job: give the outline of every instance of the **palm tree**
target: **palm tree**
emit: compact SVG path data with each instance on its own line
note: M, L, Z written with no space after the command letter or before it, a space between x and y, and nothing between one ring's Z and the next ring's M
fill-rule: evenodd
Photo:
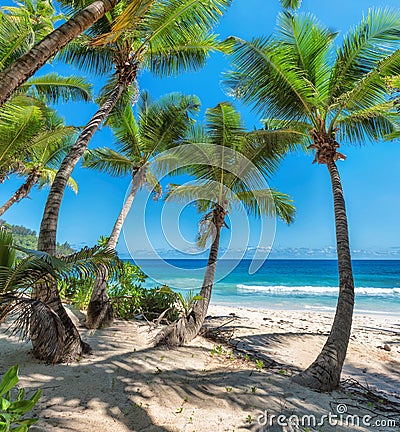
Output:
M331 179L334 205L339 276L339 293L336 313L330 334L320 354L311 366L295 378L296 382L327 392L338 387L351 331L354 302L354 287L344 195L336 162L346 157L337 151L341 142L361 144L367 140L375 140L397 129L395 111L387 96L385 77L400 73L400 11L374 9L353 29L344 38L341 46L337 48L332 44L337 35L321 24L313 15L294 15L286 12L279 16L277 38L257 38L249 42L236 38L230 39L234 44L233 64L235 68L226 80L230 93L252 105L264 117L266 126L284 133L289 130L298 135L299 140L311 142L309 148L315 150L315 162L326 165Z
M210 29L217 21L231 0L159 0L143 3L142 7L133 10L133 2L127 9L134 22L134 29L128 32L129 38L124 35L117 37L112 55L116 70L113 84L106 87L110 90L100 108L80 134L77 141L61 164L48 195L39 233L39 249L51 254L55 253L56 236L58 216L65 187L73 169L79 160L96 130L114 108L124 91L129 94L130 87L135 81L139 68L145 68L160 75L170 75L185 70L196 69L204 64L209 52L216 48L215 36L209 34ZM59 294L55 288L52 293L55 300ZM81 354L76 349L76 358ZM89 49L86 56L90 56L91 50ZM62 307L60 299L57 304Z
M15 203L28 196L32 188L36 185L41 188L52 183L60 163L63 157L67 152L71 145L71 139L75 134L75 129L71 127L65 127L62 120L57 117L54 112L50 112L50 118L45 119L47 124L36 123L39 129L35 130L28 124L28 130L30 134L29 140L25 145L30 145L30 151L19 158L19 165L18 174L26 178L24 182L10 198L0 208L0 216L6 211ZM74 192L77 192L77 184L71 177L68 184Z
M277 168L284 146L271 146L271 141L276 138L275 134L259 134L245 133L239 113L228 103L220 103L215 108L206 110L207 123L204 129L195 129L188 139L189 145L176 147L165 156L161 155L155 163L167 166L168 170L187 167L189 173L196 176L197 181L182 186L172 185L168 196L168 200L197 201L198 208L204 215L200 224L199 244L204 246L208 239L212 238L208 261L202 287L199 295L201 299L196 301L188 316L183 316L176 322L162 330L156 337L156 344L164 344L170 347L181 345L190 341L198 334L206 316L214 282L221 234L221 230L226 224L225 219L230 210L241 205L251 214L258 216L273 216L277 215L287 223L291 223L294 213L294 209L288 196L269 188L266 183L265 176L270 176ZM291 138L289 133L284 139Z
M118 152L108 148L98 148L86 153L84 159L84 166L106 172L114 176L131 175L131 186L123 206L118 216L106 245L107 249L112 250L116 248L124 222L130 210L138 190L147 184L154 190L157 196L160 192L160 186L150 171L152 159L159 153L177 144L185 135L192 121L191 116L199 110L200 102L196 96L183 96L179 94L172 94L162 97L159 101L152 102L146 92L143 92L138 106L137 121L133 113L131 105L127 105L124 110L118 110L109 118L109 123L115 135ZM86 323L87 328L96 328L109 325L113 320L112 308L106 292L108 274L107 269L103 267L98 273L95 282L92 296L88 307Z
M66 336L69 330L58 314L47 304L29 297L29 292L39 283L46 285L52 284L54 280L67 279L71 274L77 277L87 277L95 273L99 265L109 266L115 259L115 255L111 252L98 247L90 249L86 248L68 257L56 258L45 253L27 249L13 245L12 234L0 227L0 323L9 315L14 315L15 319L11 323L15 332L26 339L30 339L42 350L34 352L38 358L42 358L51 363L69 360L65 356L65 344L69 342ZM23 252L25 257L16 261L16 250Z
M102 47L94 47L93 43L104 33L108 35L111 30L112 21L119 16L124 5L112 14L99 21L93 29L61 54L61 58L93 72L97 71L102 74L115 70L100 99L101 105L82 132L61 165L48 196L41 224L39 236L39 249L53 254L55 249L58 216L64 191L69 177L86 149L92 137L100 125L104 122L123 94L129 99L136 83L137 75L140 69L146 69L159 76L170 76L188 70L196 70L203 66L210 52L219 48L215 36L209 33L212 25L216 23L223 11L229 4L231 0L173 0L163 1L159 0L146 3L135 12L134 19L134 31L120 35L117 39Z

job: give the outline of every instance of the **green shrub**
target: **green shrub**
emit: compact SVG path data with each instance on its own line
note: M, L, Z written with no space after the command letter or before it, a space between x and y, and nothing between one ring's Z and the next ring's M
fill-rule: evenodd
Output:
M146 317L151 318L156 318L160 316L164 311L168 310L164 317L169 321L173 321L179 318L179 312L176 306L176 294L171 289L166 290L167 287L163 287L161 288L155 288L144 290L141 305L141 311Z
M115 317L125 319L130 319L139 314L143 314L146 318L151 319L158 318L163 312L167 310L164 316L168 321L175 321L179 316L179 302L176 293L166 287L146 289L142 286L147 277L139 267L128 261L120 261L115 264L113 271L110 272L107 287L107 291L114 310ZM71 276L68 280L59 282L59 291L62 299L69 302L79 309L87 309L93 289L94 281L94 277L89 277L82 279Z
M18 364L9 369L4 376L0 384L0 432L25 432L29 430L29 427L36 423L39 420L31 418L25 419L21 418L34 407L40 398L41 390L37 390L30 399L25 399L25 390L20 388L14 401L11 396L11 391L19 381L18 374Z

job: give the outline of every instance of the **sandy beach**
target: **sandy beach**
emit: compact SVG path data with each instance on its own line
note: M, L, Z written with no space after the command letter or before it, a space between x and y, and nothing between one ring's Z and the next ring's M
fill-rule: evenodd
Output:
M347 381L342 392L322 394L301 387L291 381L290 377L297 369L306 367L315 357L324 342L334 315L300 311L257 310L211 306L206 323L207 332L231 341L230 345L199 336L189 346L171 351L151 347L151 342L155 332L143 321L118 321L110 328L93 332L87 330L78 323L83 316L75 311L74 317L85 340L93 347L93 354L82 358L77 364L48 366L33 358L30 345L19 343L16 338L7 336L3 330L0 334L0 374L4 373L11 365L20 364L21 385L30 389L43 388L43 393L34 414L41 419L31 431L127 432L131 431L190 432L263 430L280 431L319 431L364 430L391 431L398 430L388 421L399 420L399 413L386 412L377 406L384 403L382 398L375 402L359 400L357 391L351 391L352 379L365 386L380 390L392 401L400 402L396 397L400 391L400 325L396 318L379 315L355 315L353 332L342 379ZM362 419L359 426L330 425L325 420L322 426L285 426L283 420L270 419L271 415L288 417L311 415L321 422L321 416L340 412L360 417L371 416L368 426ZM266 422L266 412L270 416Z

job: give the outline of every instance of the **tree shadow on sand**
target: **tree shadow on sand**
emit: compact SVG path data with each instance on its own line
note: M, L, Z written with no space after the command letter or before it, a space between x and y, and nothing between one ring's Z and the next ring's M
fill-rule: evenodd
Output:
M2 342L4 348L0 363L0 373L16 362L21 366L22 385L33 388L42 387L43 395L35 413L41 420L38 424L37 431L64 431L71 432L94 431L105 432L134 431L163 432L186 431L227 431L264 430L257 420L264 421L266 411L271 415L314 415L316 419L329 413L337 403L344 403L342 393L321 394L299 386L290 380L290 363L283 364L280 373L266 368L258 370L253 362L240 359L225 351L217 353L212 350L213 344L201 338L197 339L189 346L170 351L151 347L148 327L135 323L118 321L112 328L84 334L92 346L95 354L84 358L77 364L48 366L40 363L30 355L30 346L18 344L13 338ZM241 341L259 349L266 346L274 349L296 335L280 334L248 336ZM323 431L349 431L346 427L324 425ZM299 430L287 428L273 423L268 431ZM271 354L266 352L265 357L274 360Z

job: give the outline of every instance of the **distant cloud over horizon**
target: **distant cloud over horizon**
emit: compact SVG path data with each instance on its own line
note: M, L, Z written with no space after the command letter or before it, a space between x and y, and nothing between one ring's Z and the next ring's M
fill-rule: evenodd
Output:
M268 258L275 259L336 259L336 248L333 246L328 246L321 248L291 247L259 247L249 246L244 254L242 250L231 250L227 251L222 248L220 251L222 258L228 259L230 258L235 259L239 258L243 255L243 259L252 259L257 252L258 258L263 260L268 253ZM352 249L352 259L400 259L400 246L378 250L368 249ZM189 250L180 251L172 249L157 249L156 252L161 259L204 259L208 258L208 250L198 253L192 248ZM155 253L147 250L137 250L135 253L137 259L155 258ZM130 258L129 252L125 250L119 250L121 258Z

